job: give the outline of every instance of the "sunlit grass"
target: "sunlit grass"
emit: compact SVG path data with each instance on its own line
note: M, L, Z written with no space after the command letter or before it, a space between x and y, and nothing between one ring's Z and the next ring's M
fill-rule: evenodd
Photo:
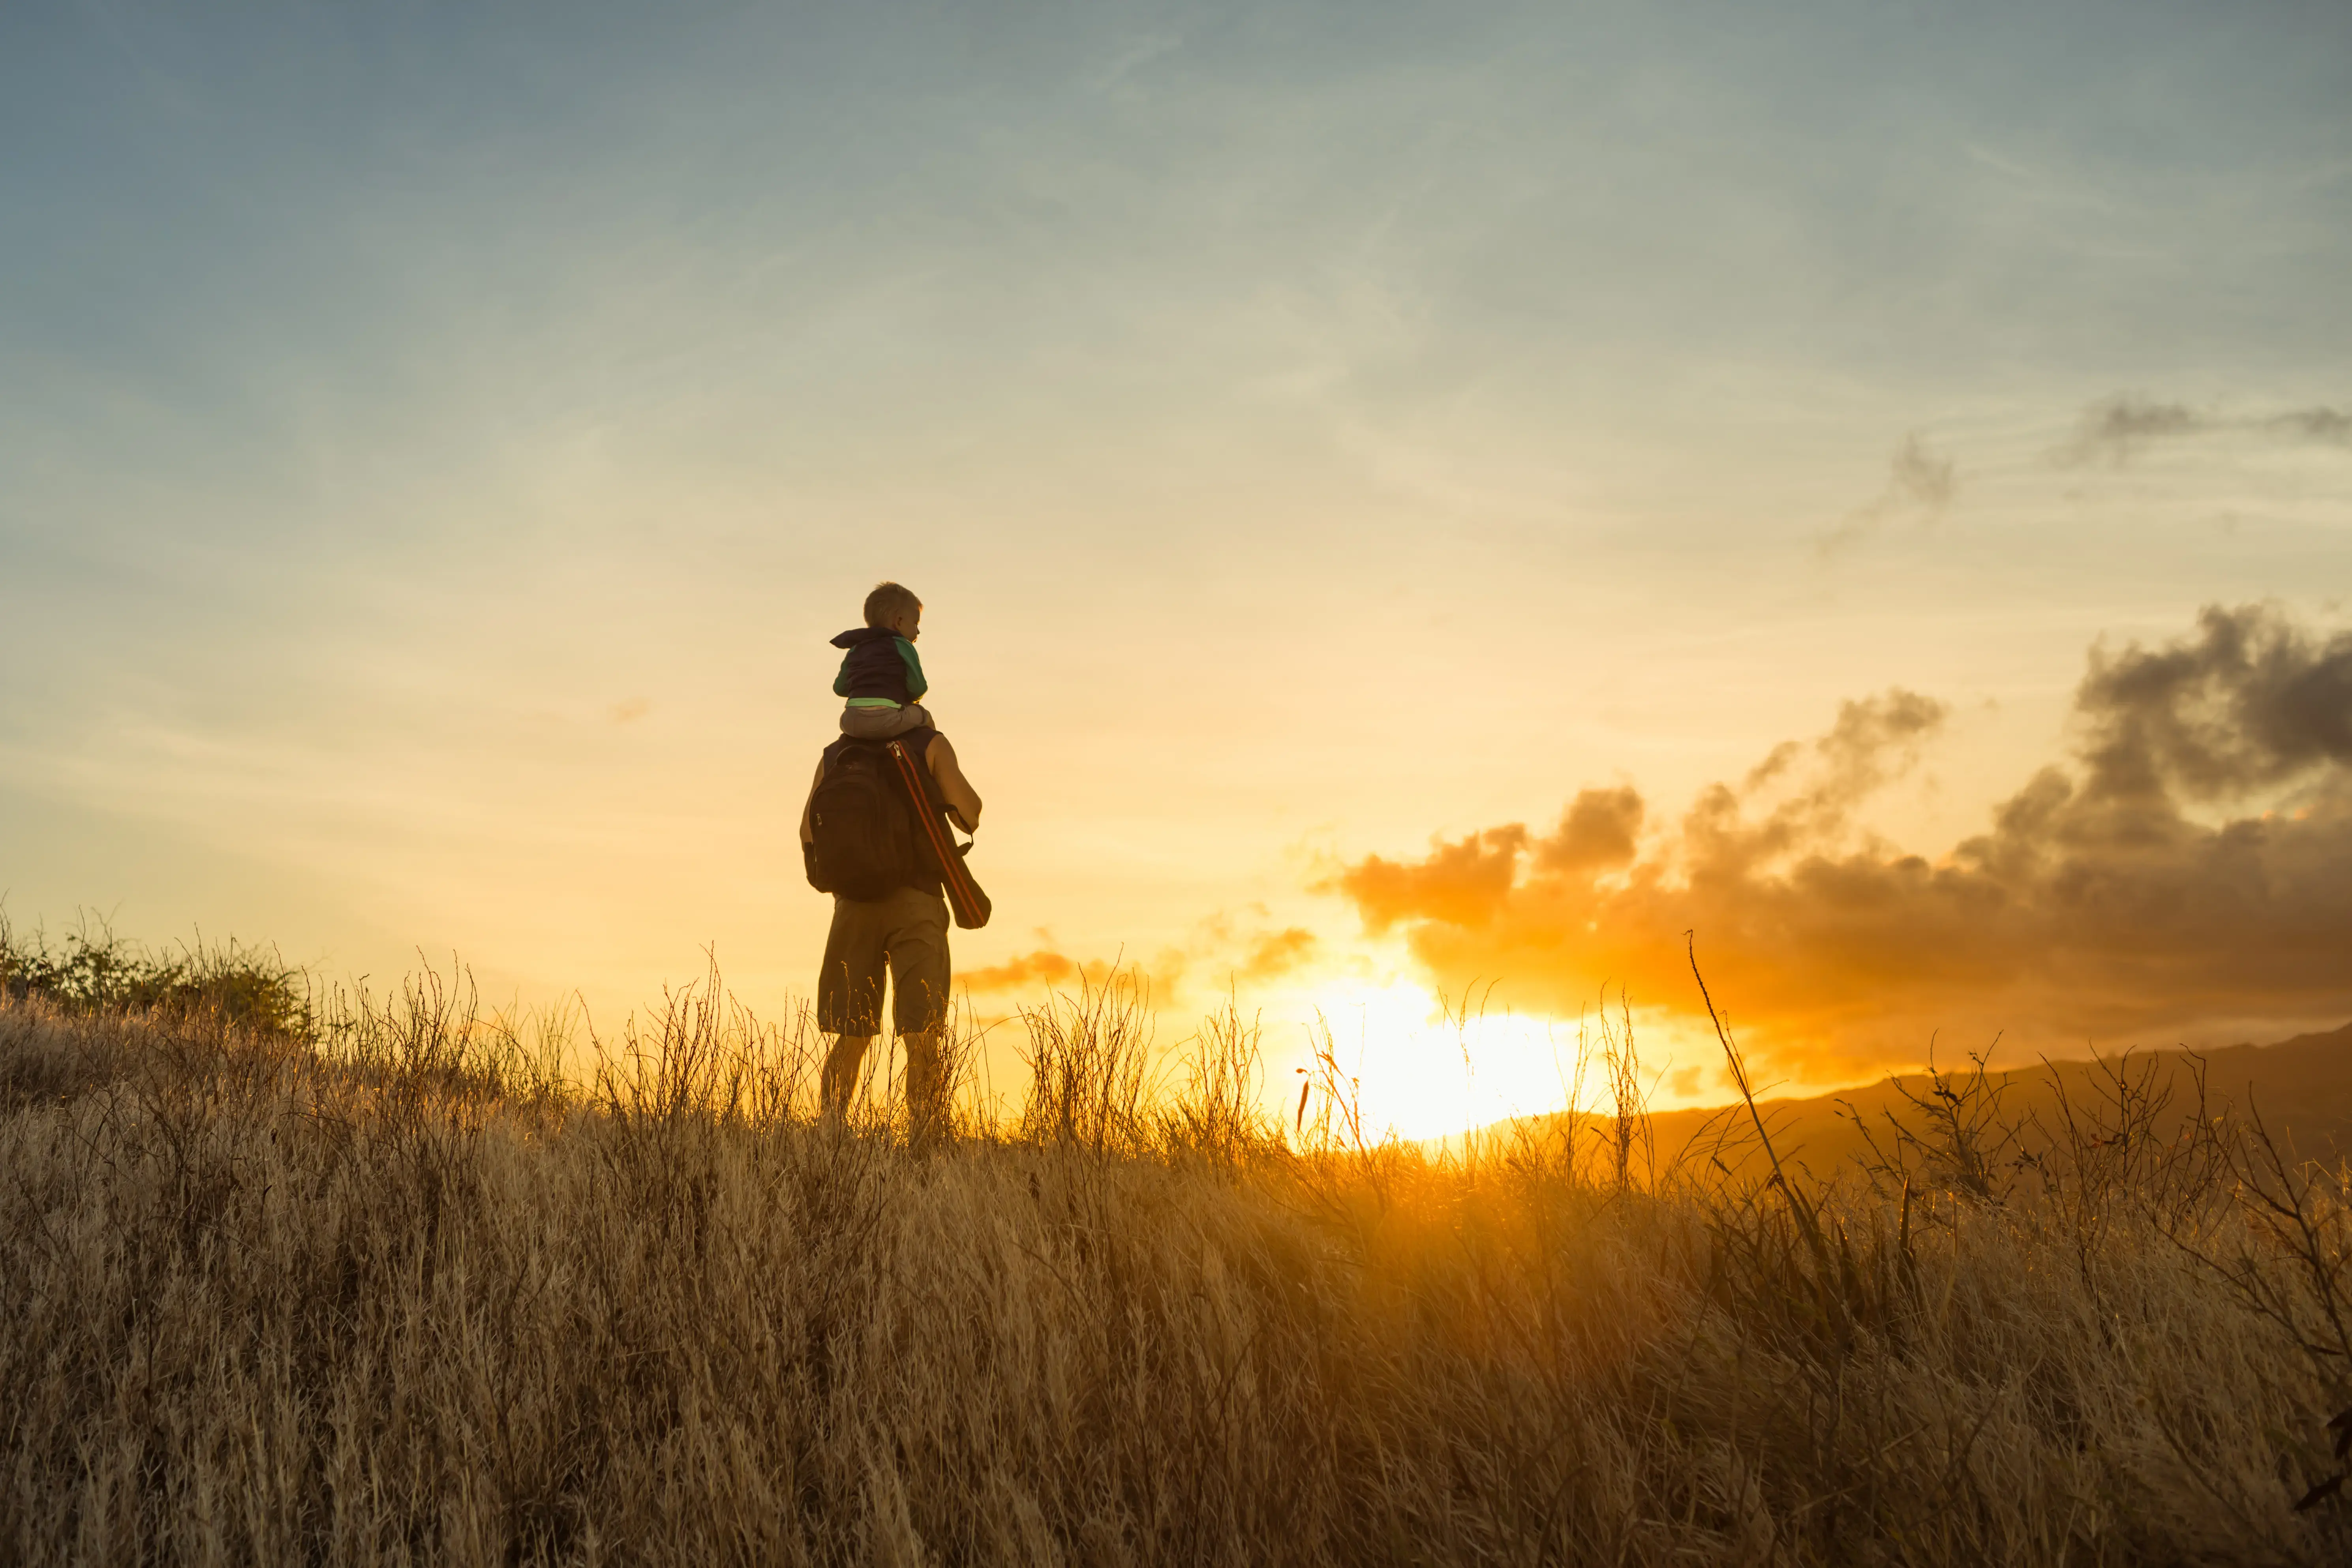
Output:
M2132 1079L2065 1129L2009 1129L1979 1079L1943 1079L1884 1161L1832 1187L1759 1185L1735 1141L1680 1163L1646 1146L1622 1016L1583 1041L1610 1113L1534 1121L1438 1152L1384 1136L1402 1121L1360 1093L1336 1016L1305 1086L1236 1010L1164 1032L1132 986L1040 1000L1017 1021L1029 1083L986 1086L964 1035L950 1134L913 1145L883 1050L846 1126L812 1118L821 1041L803 1018L758 1019L708 977L612 1037L582 1039L484 1011L458 974L416 978L389 996L327 993L276 1021L178 998L14 995L0 1011L0 1555L16 1562L1866 1563L2339 1561L2347 1548L2329 1422L2347 1404L2346 1188L2221 1115L2160 1140Z

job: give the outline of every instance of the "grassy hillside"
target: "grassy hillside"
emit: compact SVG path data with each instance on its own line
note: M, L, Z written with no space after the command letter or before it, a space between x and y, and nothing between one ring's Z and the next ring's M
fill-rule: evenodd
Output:
M1937 1076L1912 1074L1832 1095L1759 1101L1780 1154L1820 1178L1833 1178L1895 1152L1903 1129L1921 1120L1924 1107L1946 1093L1964 1093L2001 1129L2016 1135L2001 1154L2013 1172L2063 1137L2067 1114L2119 1115L2118 1093L2136 1084L2159 1103L2144 1107L2149 1135L2173 1141L2200 1114L2259 1121L2287 1151L2331 1163L2352 1151L2352 1025L2267 1046L2242 1045L2200 1053L2182 1051L2136 1052L2105 1061L2057 1061L1990 1071L1966 1062ZM1745 1110L1664 1111L1649 1118L1659 1157L1703 1160L1719 1155L1736 1165L1759 1158Z
M422 979L390 999L331 995L297 1009L242 1005L235 986L108 998L14 986L0 1022L0 1557L18 1563L1958 1563L2338 1562L2352 1549L2331 1422L2347 1405L2346 1189L2220 1120L2161 1139L2085 1112L1994 1191L1922 1120L1901 1181L1763 1184L1700 1161L1656 1175L1614 1153L1642 1128L1529 1126L1446 1160L1349 1140L1343 1099L1285 1130L1251 1114L1255 1041L1228 1017L1155 1067L1125 994L1051 1002L1028 1018L1036 1083L1019 1112L911 1147L881 1079L846 1126L812 1121L815 1037L730 1007L712 982L677 994L666 1016L602 1045L584 1081L559 1076L553 1042L481 1014L460 985Z

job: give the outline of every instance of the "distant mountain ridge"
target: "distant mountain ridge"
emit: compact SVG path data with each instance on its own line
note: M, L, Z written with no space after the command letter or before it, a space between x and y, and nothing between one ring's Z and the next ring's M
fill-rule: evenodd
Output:
M2267 1045L2242 1044L2200 1053L2170 1048L2103 1058L2110 1068L2125 1064L2135 1076L2152 1068L2157 1082L2170 1089L2170 1099L2151 1129L2160 1137L2173 1138L2197 1109L2192 1067L2202 1062L2208 1113L2230 1110L2245 1119L2256 1112L2279 1144L2306 1157L2331 1161L2352 1154L2352 1022L2341 1027ZM1928 1074L1920 1071L1826 1095L1758 1101L1781 1161L1827 1180L1869 1152L1856 1118L1887 1139L1889 1112L1916 1123L1918 1118L1904 1092L1927 1097L1934 1089ZM1660 1171L1676 1160L1721 1161L1734 1171L1761 1161L1744 1107L1660 1110L1650 1117L1651 1154ZM2022 1122L2031 1116L2053 1126L2063 1096L2078 1108L2101 1100L2104 1073L2097 1060L2065 1059L1988 1071L1985 1087L2000 1090L2003 1119Z

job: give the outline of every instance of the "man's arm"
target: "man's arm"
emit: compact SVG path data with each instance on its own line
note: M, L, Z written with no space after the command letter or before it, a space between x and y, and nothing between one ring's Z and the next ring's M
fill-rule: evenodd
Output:
M952 819L967 832L974 832L983 805L981 799L961 771L952 748L944 737L935 736L927 748L928 762Z

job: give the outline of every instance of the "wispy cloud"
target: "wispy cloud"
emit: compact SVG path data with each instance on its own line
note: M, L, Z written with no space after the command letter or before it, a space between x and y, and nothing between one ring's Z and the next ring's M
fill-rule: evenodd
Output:
M2074 465L2123 468L2156 447L2224 434L2245 434L2289 444L2352 447L2352 416L2324 405L2265 415L2228 415L2176 402L2160 402L2133 394L2120 394L2089 405L2082 414L2073 438L2058 451L2060 460Z
M1174 33L1154 32L1135 37L1119 47L1110 58L1086 73L1087 89L1097 94L1117 94L1127 87L1132 76L1151 61L1183 47L1183 37Z
M1198 922L1184 943L1163 947L1146 963L1129 963L1118 956L1078 957L1052 944L1049 933L1039 933L1048 943L999 963L959 972L956 983L978 995L1036 994L1084 985L1100 986L1117 971L1131 968L1146 974L1161 1001L1174 1001L1189 977L1213 974L1216 984L1266 983L1294 974L1321 954L1321 942L1315 933L1304 927L1244 929L1231 912L1222 912Z
M2331 407L2318 406L2273 416L2262 422L2263 428L2296 440L2324 444L2352 447L2352 416Z
M1958 495L1958 482L1955 460L1932 449L1918 432L1908 433L1891 456L1886 481L1878 495L1822 532L1817 540L1817 552L1824 557L1857 542L1894 521L1907 519L1924 526L1940 520Z
M1111 962L1103 960L1083 961L1047 947L1016 955L999 964L961 971L956 976L957 983L972 992L986 994L1011 993L1052 991L1081 984L1098 984L1111 973Z
M1271 980L1291 973L1311 960L1318 951L1318 939L1307 929L1294 926L1258 937L1252 943L1244 962L1234 971L1236 979L1250 982Z

